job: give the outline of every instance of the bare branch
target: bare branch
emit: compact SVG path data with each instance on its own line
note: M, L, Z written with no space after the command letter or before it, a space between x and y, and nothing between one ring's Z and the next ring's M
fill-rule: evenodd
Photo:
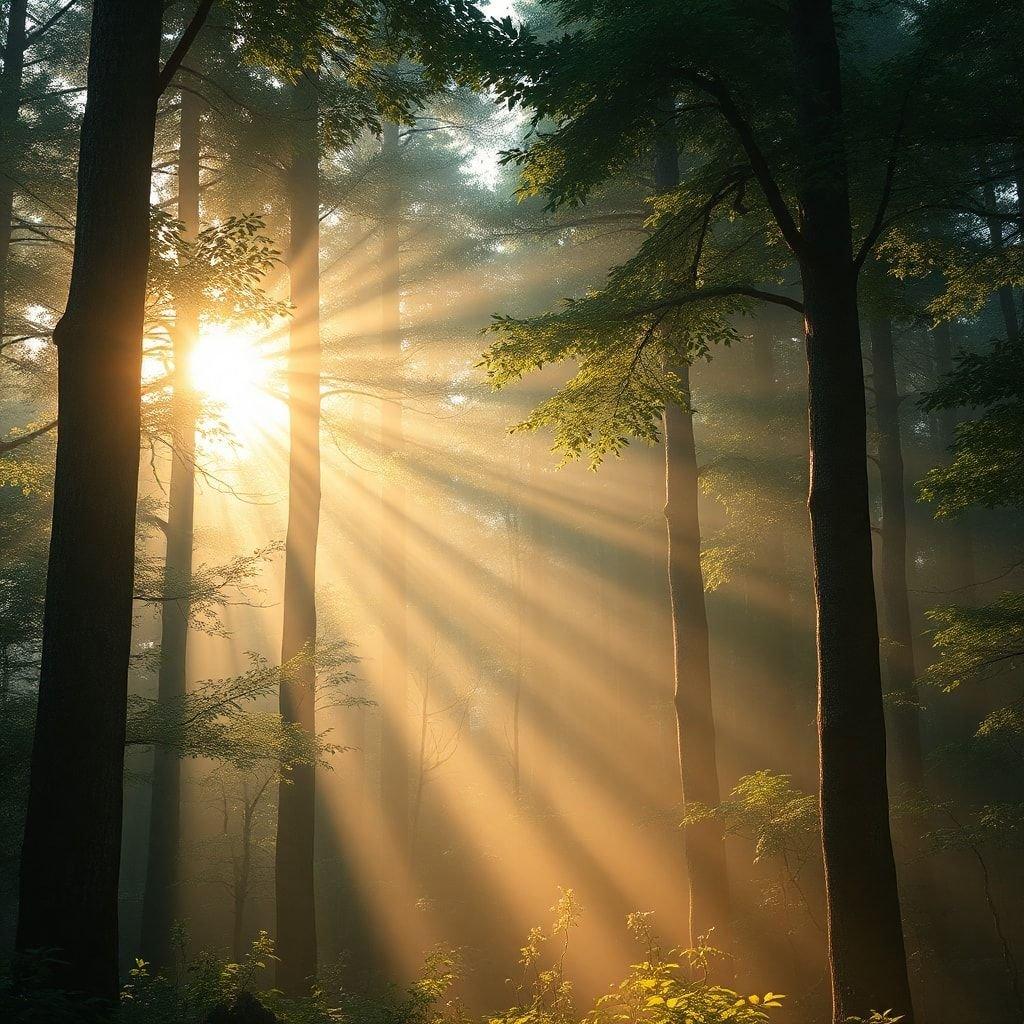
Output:
M159 74L157 84L157 95L161 94L166 90L206 20L215 0L200 0L199 5L192 19L187 26L163 68Z

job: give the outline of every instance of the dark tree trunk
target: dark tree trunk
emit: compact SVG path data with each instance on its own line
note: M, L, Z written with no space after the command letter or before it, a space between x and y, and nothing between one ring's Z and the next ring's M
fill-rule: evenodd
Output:
M26 42L27 0L11 0L3 58L3 73L0 79L0 143L3 147L5 168L0 171L0 340L5 332L8 283L8 266L13 225L14 171L17 164L15 138L18 126L23 77Z
M907 583L907 524L904 468L899 417L899 400L895 367L892 323L886 316L873 316L869 325L872 359L881 508L881 590L885 615L885 635L881 645L893 737L891 754L892 780L899 788L919 793L923 785L922 748L911 617Z
M246 953L244 925L250 886L253 824L257 806L267 786L265 781L253 799L249 801L247 785L244 791L240 840L241 846L239 858L235 866L232 927L232 954L236 963L241 963Z
M879 642L873 578L867 471L866 412L847 174L843 138L840 65L830 0L791 0L798 124L804 163L799 191L802 234L800 254L808 367L810 472L809 512L811 525L818 646L820 801L834 1023L891 1007L910 1023L912 1012L889 816Z
M75 250L68 306L54 333L58 354L58 440L39 696L21 874L18 949L55 949L64 963L59 972L63 985L113 999L117 992L117 910L127 678L131 639L135 526L139 457L141 344L149 246L149 201L162 9L160 0L97 0L93 9L87 103L81 136Z
M183 304L178 310L173 339L174 351L170 491L169 496L158 693L158 701L176 706L186 694L187 680L186 668L192 568L195 474L196 397L190 379L190 359L198 334L198 311ZM178 751L157 745L154 756L147 867L142 913L141 956L159 969L172 965L172 928L176 910L179 869L181 760ZM178 219L183 222L188 238L195 238L199 228L200 133L201 100L192 92L182 90L178 183Z
M281 683L280 708L284 721L298 724L311 736L315 735L315 670L311 659L316 643L315 569L321 495L319 441L320 413L318 100L315 81L307 76L294 89L292 158L288 179L291 239L288 259L294 316L291 327L288 368L290 434L288 520L286 542L282 653L282 664L301 655L298 668ZM277 986L289 995L307 992L317 966L314 884L315 766L301 763L287 770L285 782L280 785L275 870L276 896Z
M381 526L382 569L385 575L382 590L382 710L381 789L387 829L400 856L408 851L410 823L411 739L408 728L408 663L406 509L404 487L403 362L400 313L400 191L394 183L386 187L382 229L381 270L381 364L386 375L385 386L392 394L381 403L381 426L383 447L393 463L383 480L381 492L382 509ZM389 124L384 127L383 148L387 175L396 176L398 169L398 126Z
M232 957L235 963L241 963L246 953L244 938L244 923L247 898L244 892L239 888L242 884L242 878L236 879L236 890L233 897L232 926L232 936L231 941Z
M666 408L663 420L665 457L665 516L667 536L667 575L672 624L675 711L682 804L700 803L715 808L720 800L710 663L710 648L703 578L700 560L699 485L692 412L674 405ZM721 823L711 820L686 828L684 839L689 891L689 938L691 945L715 927L714 943L721 944L729 921L729 888ZM654 171L657 191L668 191L679 184L678 155L674 141L663 137L657 144ZM685 366L676 369L689 397L689 368Z
M953 538L950 548L951 567L950 576L957 603L968 604L972 602L977 575L975 568L974 547L970 511L966 510L945 527ZM952 372L954 367L954 345L951 328L948 323L939 323L931 333L936 375L940 380ZM955 442L958 417L956 409L943 409L937 413L943 460L947 457Z

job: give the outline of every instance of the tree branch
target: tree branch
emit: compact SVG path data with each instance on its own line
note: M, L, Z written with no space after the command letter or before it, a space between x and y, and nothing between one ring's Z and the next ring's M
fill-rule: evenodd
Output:
M911 91L908 89L904 96L889 152L882 192L873 223L863 241L854 261L855 269L860 269L883 231L886 223L886 214L891 200L897 164L897 160L905 128L907 108Z
M160 95L166 90L206 20L215 0L201 0L192 20L188 24L158 77L156 94Z
M803 303L790 297L752 287L741 285L711 287L698 291L659 301L630 311L630 316L640 316L716 298L745 297L786 307L802 315L804 311Z
M37 27L27 34L25 41L25 49L29 48L51 28L78 3L78 0L70 0L63 7L59 9L46 20L38 25Z
M17 437L9 440L0 440L0 454L4 454L21 446L39 437L55 428L57 424L56 420L51 422Z
M743 115L727 90L721 82L695 72L688 72L683 75L696 87L714 98L723 116L733 129L750 163L751 169L759 184L782 234L793 253L799 255L803 247L803 237L774 177L769 164L755 137L751 124Z

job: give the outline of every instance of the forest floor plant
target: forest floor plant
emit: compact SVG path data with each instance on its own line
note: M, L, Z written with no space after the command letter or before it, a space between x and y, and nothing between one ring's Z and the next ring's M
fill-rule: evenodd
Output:
M362 1024L696 1024L763 1024L782 1006L782 996L771 992L743 995L712 980L715 968L726 956L702 940L695 949L665 950L658 941L650 912L630 914L626 925L641 948L641 956L622 980L584 1012L577 1010L566 968L571 933L580 921L581 909L574 891L565 889L552 908L554 919L550 928L533 927L520 951L518 980L508 979L514 995L513 1006L478 1020L457 996L461 962L458 953L437 948L426 956L419 977L405 989L392 985L353 993L325 977L301 997L287 997L277 989L261 987L275 959L273 940L261 931L239 964L207 953L190 958L185 955L185 935L180 929L174 940L179 959L172 977L153 972L145 961L137 960L121 992L120 1005L112 1012L95 999L84 1001L49 987L48 958L34 955L17 988L6 978L0 981L0 1016L16 1024L87 1022L91 1024L200 1024L228 1021L292 1024L329 1024L340 1021L358 1021Z

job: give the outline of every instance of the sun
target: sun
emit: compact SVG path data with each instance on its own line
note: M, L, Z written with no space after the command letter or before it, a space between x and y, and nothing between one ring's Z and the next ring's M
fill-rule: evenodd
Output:
M273 370L272 353L268 352L265 336L256 330L220 324L204 326L190 359L189 374L193 388L206 398L237 444L247 444L280 416L279 403L268 391Z

